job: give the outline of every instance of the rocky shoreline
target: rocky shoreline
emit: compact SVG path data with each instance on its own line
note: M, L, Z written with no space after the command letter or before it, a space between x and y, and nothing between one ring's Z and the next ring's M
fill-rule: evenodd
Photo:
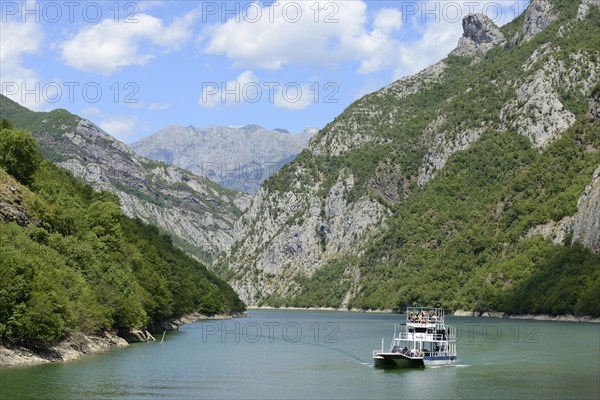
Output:
M85 355L99 354L117 348L126 347L131 343L156 341L152 333L157 334L166 331L178 330L179 326L203 320L223 320L245 316L245 313L232 315L226 314L221 314L210 316L199 313L193 313L181 317L168 319L143 328L133 328L123 332L105 332L95 335L87 335L80 333L73 334L61 341L48 343L39 343L27 345L14 343L6 340L0 342L0 367L24 366L43 363L69 361L78 359Z
M346 308L322 307L282 307L260 306L248 306L247 309L250 310L284 310L317 311L328 311L351 312L374 313L393 313L397 310L389 309L373 309L351 308L350 309Z
M568 314L564 315L534 314L510 314L502 312L488 311L478 311L456 310L451 315L462 317L478 317L501 318L527 320L552 321L577 322L586 323L600 323L600 317L582 316L576 316ZM391 309L367 309L353 308L349 309L345 308L323 307L281 307L259 306L249 306L248 310L295 310L318 311L360 312L369 313L394 313L398 311Z
M456 310L453 314L454 316L469 317L478 317L501 318L525 320L552 321L572 322L591 323L600 323L600 317L584 316L577 316L569 314L561 315L539 314L512 314L501 312L491 312L487 311L485 312L461 310Z

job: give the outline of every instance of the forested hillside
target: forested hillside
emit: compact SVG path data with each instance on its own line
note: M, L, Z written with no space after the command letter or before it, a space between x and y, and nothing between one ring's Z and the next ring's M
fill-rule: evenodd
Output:
M395 308L411 305L441 306L448 309L489 310L522 313L581 314L600 315L600 150L599 92L600 60L600 5L597 1L532 0L524 14L500 29L485 15L468 15L463 22L464 33L456 49L443 60L412 77L404 78L355 102L311 140L309 148L267 181L239 222L231 255L221 261L223 272L246 302L266 305Z
M15 129L3 118L0 133L0 314L0 337L25 340L53 340L75 332L92 333L107 329L121 329L141 326L170 317L198 311L207 314L243 312L245 307L231 287L204 266L175 247L168 236L161 234L157 228L127 217L121 212L118 197L105 191L98 192L79 182L68 172L43 159L32 136L28 132Z
M203 262L210 264L213 258L229 247L232 241L232 227L249 201L249 196L225 189L207 179L173 166L139 156L126 146L91 122L63 109L58 109L47 112L34 112L0 94L0 117L6 117L18 128L31 132L36 139L43 156L99 190L106 190L117 195L123 211L126 215L159 227L163 233L169 234L176 245Z

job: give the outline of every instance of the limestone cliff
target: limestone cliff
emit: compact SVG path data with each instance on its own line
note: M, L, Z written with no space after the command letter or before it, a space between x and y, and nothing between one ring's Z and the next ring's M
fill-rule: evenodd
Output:
M464 18L462 23L463 27L463 35L459 40L458 46L451 54L459 56L468 56L487 52L492 48L506 42L504 35L496 25L486 16L482 14L469 14Z
M523 28L524 40L528 41L530 40L548 27L557 17L554 6L550 0L533 0L530 4L525 14L525 20Z
M379 237L395 237L389 232L403 225L402 213L416 195L445 173L447 163L491 135L507 135L517 131L540 154L569 130L588 110L581 110L600 74L600 48L587 40L595 11L588 11L583 19L575 19L578 3L570 14L561 14L554 0L533 0L522 18L498 29L486 16L470 15L463 20L464 34L451 56L413 76L404 78L355 102L316 135L304 153L265 182L236 226L234 243L229 254L220 260L220 266L240 295L249 304L314 304L321 301L338 306L351 304L359 297L369 296L369 306L391 306L372 299L379 283L385 286L385 277L393 277L394 265L417 269L424 261L405 259L401 250L409 242L417 249L437 250L458 232L455 225L443 226L436 239L415 243L420 232L430 228L418 227L413 233L386 244L399 249L397 254L382 253ZM592 183L581 198L573 229L573 240L596 252L597 234L596 183ZM328 286L331 299L315 300L306 290ZM443 213L418 209L421 213L433 212L431 223L444 218ZM535 44L532 38L543 34L544 44ZM569 35L580 35L580 42L569 42ZM460 193L460 187L438 189ZM379 270L385 271L378 282L376 277ZM368 253L371 264L363 265ZM593 158L595 143L588 154ZM508 214L506 207L497 214ZM388 295L395 289L386 286Z

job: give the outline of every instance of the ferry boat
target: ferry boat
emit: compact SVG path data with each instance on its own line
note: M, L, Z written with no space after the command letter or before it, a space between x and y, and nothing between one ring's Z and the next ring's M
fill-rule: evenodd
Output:
M452 364L457 361L456 342L456 327L445 324L445 312L442 308L408 307L406 313L406 323L399 325L395 325L394 334L389 350L385 352L383 337L381 350L373 350L374 367L403 368L415 368L428 366Z

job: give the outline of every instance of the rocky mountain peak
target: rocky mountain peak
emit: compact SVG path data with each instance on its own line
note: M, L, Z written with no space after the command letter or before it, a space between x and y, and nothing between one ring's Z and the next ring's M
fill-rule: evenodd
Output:
M477 44L489 43L498 44L505 40L503 35L495 24L486 16L482 14L469 14L464 18L462 23L465 37L472 39Z
M240 130L241 130L248 133L253 133L259 131L265 130L266 129L261 126L256 124L251 124L241 127Z
M506 40L503 34L490 18L482 14L470 14L464 17L462 24L463 26L463 35L459 40L458 46L451 54L462 56L470 56L479 53L484 53L496 46L505 42Z
M249 193L255 193L263 181L292 159L306 147L310 138L319 131L315 129L308 129L302 132L293 134L284 129L270 130L254 123L240 127L220 126L212 125L206 128L172 126L162 129L147 137L131 144L130 147L138 154L151 159L175 165L212 180L224 187Z

